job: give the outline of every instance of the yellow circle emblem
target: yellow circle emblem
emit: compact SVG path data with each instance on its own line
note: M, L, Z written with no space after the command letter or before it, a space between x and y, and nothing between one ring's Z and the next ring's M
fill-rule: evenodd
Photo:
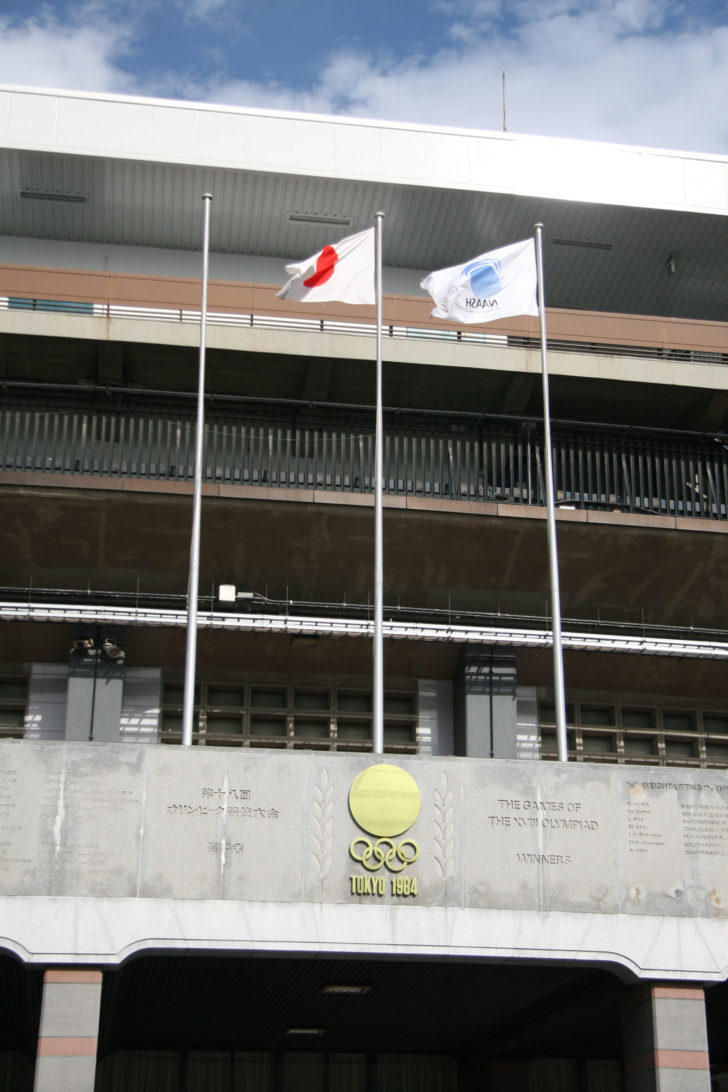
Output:
M407 772L391 764L381 764L367 768L358 775L351 787L349 795L349 807L354 820L364 830L379 837L393 837L406 831L415 821L420 811L421 799L417 784Z

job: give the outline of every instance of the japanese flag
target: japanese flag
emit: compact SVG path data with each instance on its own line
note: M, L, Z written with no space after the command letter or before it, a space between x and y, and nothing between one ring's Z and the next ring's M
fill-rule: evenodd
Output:
M291 277L277 294L277 298L313 303L331 301L337 301L350 304L375 304L375 256L374 227L363 232L347 237L332 245L327 245L320 251L304 261L286 265L285 270Z

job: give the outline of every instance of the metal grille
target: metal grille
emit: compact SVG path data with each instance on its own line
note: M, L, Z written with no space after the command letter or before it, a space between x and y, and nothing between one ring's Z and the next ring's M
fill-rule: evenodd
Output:
M728 519L728 445L722 437L693 437L587 429L553 430L553 454L557 505L720 520ZM194 422L182 417L128 412L116 414L68 409L52 411L9 409L0 413L0 467L5 470L192 482L194 475ZM398 426L384 429L384 493L544 506L543 438L536 426L521 427L495 423L480 427L464 424L455 429ZM366 493L374 490L374 434L368 425L338 424L330 419L302 426L272 420L265 422L217 418L205 424L204 481L257 486Z

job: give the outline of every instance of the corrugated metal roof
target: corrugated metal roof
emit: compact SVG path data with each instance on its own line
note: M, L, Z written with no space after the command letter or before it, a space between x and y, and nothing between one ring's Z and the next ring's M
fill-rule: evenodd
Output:
M376 210L384 210L384 265L424 272L463 261L479 253L531 235L535 221L544 222L546 296L549 306L728 321L728 293L725 287L728 246L728 217L700 213L591 204L507 194L485 194L452 189L156 163L7 149L0 150L0 235L99 243L197 250L201 242L201 193L212 191L211 250L223 253L261 255L290 260L306 256L328 242L371 224ZM290 212L348 217L349 227L289 221ZM84 197L83 203L21 197L21 191ZM665 272L669 255L675 255L675 274Z

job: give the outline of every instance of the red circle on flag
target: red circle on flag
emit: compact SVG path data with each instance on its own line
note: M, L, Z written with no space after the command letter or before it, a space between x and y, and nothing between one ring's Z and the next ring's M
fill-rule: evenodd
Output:
M338 261L338 254L332 246L326 245L317 258L316 265L316 269L312 276L302 282L306 288L310 288L319 286L327 282L333 274L336 262Z

